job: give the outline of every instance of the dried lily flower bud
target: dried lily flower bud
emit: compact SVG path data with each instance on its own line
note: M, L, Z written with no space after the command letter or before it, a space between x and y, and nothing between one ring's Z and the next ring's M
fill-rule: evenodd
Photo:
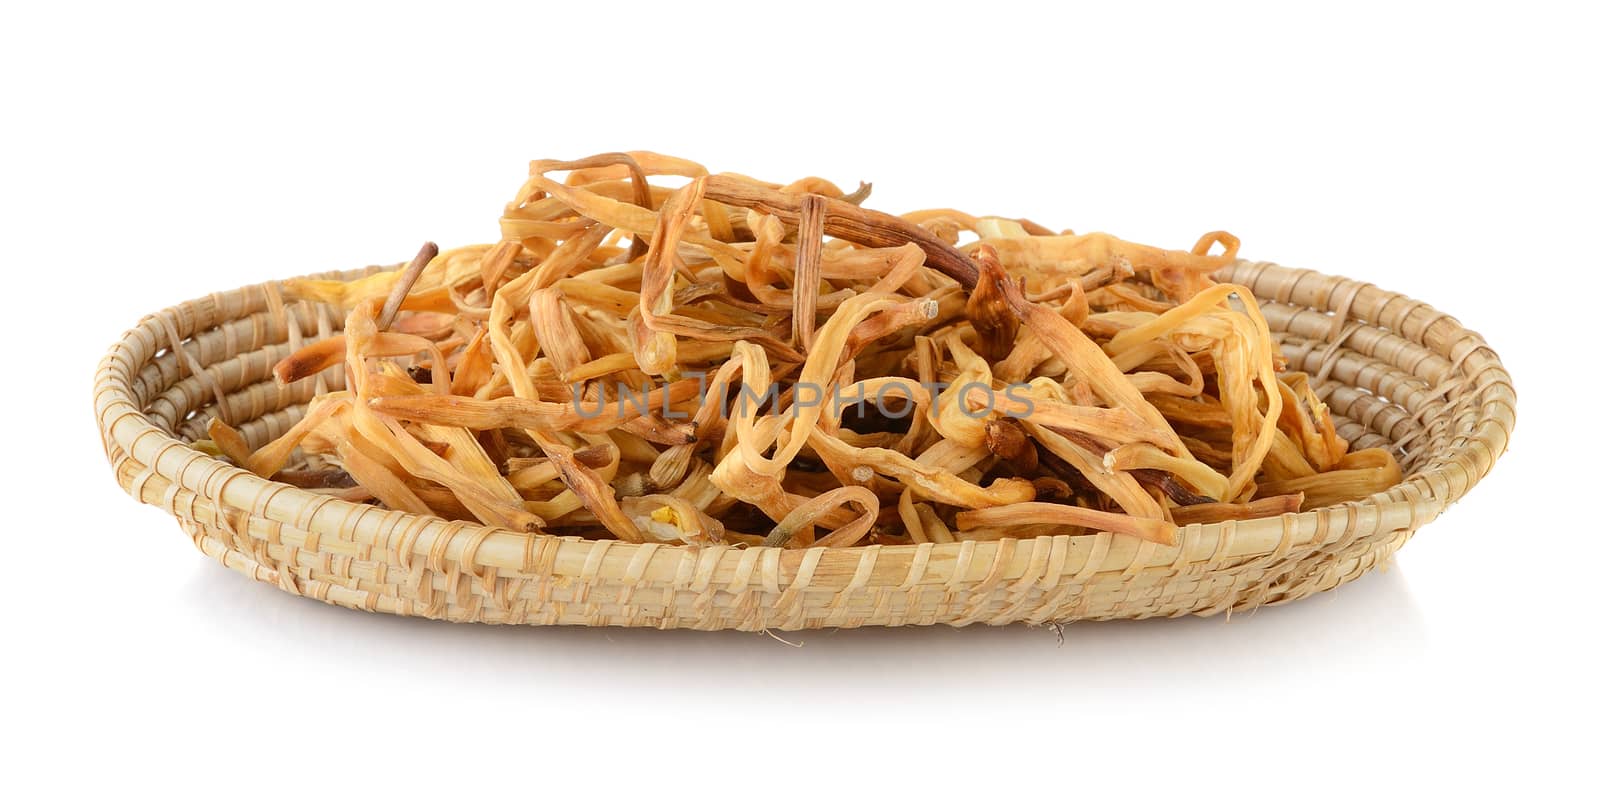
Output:
M700 546L733 542L792 548L1116 533L1172 545L1184 523L1272 516L1369 496L1400 480L1400 465L1386 449L1350 450L1305 374L1289 372L1252 293L1211 276L1236 258L1239 240L1223 232L1208 233L1189 249L1163 249L1097 233L1055 232L1033 221L930 208L897 216L864 207L868 185L848 193L823 178L768 183L652 152L618 152L569 161L537 160L500 219L501 239L441 252L428 243L406 267L346 282L308 279L283 283L283 298L324 302L345 314L343 333L298 346L272 369L283 385L342 368L347 390L318 394L281 437L251 449L253 431L212 420L203 447L257 474L354 500L511 530Z

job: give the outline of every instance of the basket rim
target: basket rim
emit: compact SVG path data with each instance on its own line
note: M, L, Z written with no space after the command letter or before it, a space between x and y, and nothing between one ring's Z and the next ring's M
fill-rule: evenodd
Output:
M221 294L194 300L148 315L113 344L97 368L94 387L96 415L108 457L125 454L129 492L180 516L179 507L195 508L194 498L177 503L174 487L247 515L271 520L329 539L392 552L403 560L424 556L432 568L451 561L470 571L486 567L516 574L598 577L637 582L652 571L676 568L674 582L697 589L718 582L740 586L764 584L769 590L831 582L846 589L871 585L977 584L981 588L1028 576L1073 574L1074 568L1038 569L1040 558L1082 557L1083 572L1123 569L1127 575L1149 566L1221 562L1230 557L1282 554L1302 544L1343 544L1382 530L1410 531L1431 520L1478 482L1505 450L1515 421L1515 392L1508 373L1481 337L1426 305L1358 280L1335 278L1348 285L1345 309L1360 301L1406 304L1397 324L1421 328L1403 336L1420 344L1439 327L1454 328L1433 352L1448 357L1456 368L1469 368L1483 412L1468 434L1453 433L1450 447L1377 496L1294 514L1180 526L1178 545L1171 547L1113 534L831 548L701 547L538 535L343 501L263 478L191 448L142 413L131 388L136 374L152 361L135 359L152 338L170 337L172 320L183 310L213 316ZM1314 270L1240 261L1217 274L1229 281L1270 271L1290 285L1262 298L1287 303L1307 276L1331 278ZM184 339L211 327L201 325L182 335ZM718 569L718 579L703 578L705 569ZM278 280L247 288L277 288Z

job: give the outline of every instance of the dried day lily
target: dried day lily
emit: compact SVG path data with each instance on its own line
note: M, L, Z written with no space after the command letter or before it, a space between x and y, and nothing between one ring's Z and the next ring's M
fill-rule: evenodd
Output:
M864 207L868 185L849 192L819 177L770 183L646 151L565 160L537 160L500 219L500 240L442 251L427 243L406 266L346 282L303 278L283 284L284 296L329 304L347 315L342 333L298 346L272 369L285 384L341 367L347 389L318 395L280 437L253 449L243 428L212 420L201 446L254 473L355 501L524 532L700 546L724 544L803 548L1113 533L1173 545L1187 524L1275 516L1375 494L1400 480L1400 463L1383 448L1352 451L1308 375L1288 372L1252 293L1211 276L1236 258L1239 240L1221 231L1204 235L1189 249L1168 250L1097 233L1055 232L1033 221L936 209L893 215Z

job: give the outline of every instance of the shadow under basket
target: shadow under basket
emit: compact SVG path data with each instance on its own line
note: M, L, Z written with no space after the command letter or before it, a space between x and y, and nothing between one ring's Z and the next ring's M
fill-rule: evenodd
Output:
M671 546L537 536L341 501L264 479L190 448L214 415L239 428L254 448L287 430L316 392L343 387L338 369L284 388L271 380L271 367L293 349L340 330L342 316L322 305L286 300L273 282L190 301L147 317L113 346L96 373L95 406L105 450L120 485L134 497L172 513L200 550L230 568L288 592L355 609L460 621L754 630L946 623L955 625L1208 615L1291 601L1353 580L1379 564L1487 473L1506 446L1515 416L1515 391L1498 358L1478 334L1422 303L1362 282L1268 264L1239 261L1218 276L1254 291L1292 369L1307 371L1353 449L1387 445L1406 473L1400 484L1367 499L1290 515L1184 527L1174 548L1113 534L896 546L797 549ZM376 269L318 275L350 279Z

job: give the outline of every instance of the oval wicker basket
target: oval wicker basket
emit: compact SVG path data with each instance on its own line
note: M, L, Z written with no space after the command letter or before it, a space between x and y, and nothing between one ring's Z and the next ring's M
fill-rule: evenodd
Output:
M1032 623L1217 613L1291 601L1354 579L1378 564L1485 475L1505 448L1514 422L1515 393L1505 369L1480 336L1426 305L1365 283L1267 264L1239 262L1220 276L1254 290L1291 366L1309 372L1353 449L1383 444L1394 450L1407 474L1401 483L1372 498L1299 514L1185 527L1175 548L1113 535L834 549L702 548L534 536L344 502L263 479L189 448L213 415L239 427L254 447L287 430L317 390L343 386L338 370L283 388L271 381L270 368L293 348L339 330L342 317L321 305L285 301L274 282L183 303L149 316L114 345L96 373L95 404L104 446L118 481L131 495L174 514L200 550L236 571L302 596L357 609L462 621L754 630L913 624ZM373 269L325 275L352 279Z

